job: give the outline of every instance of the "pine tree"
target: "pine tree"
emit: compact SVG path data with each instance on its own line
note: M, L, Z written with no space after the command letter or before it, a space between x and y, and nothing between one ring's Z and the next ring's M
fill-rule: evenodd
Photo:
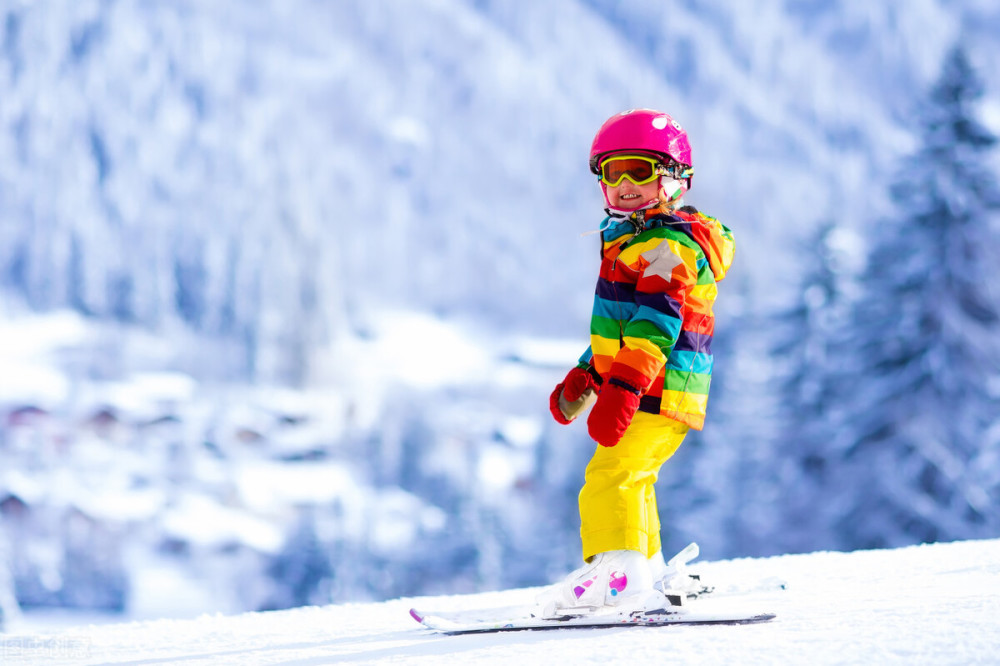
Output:
M818 510L832 526L842 547L875 547L960 538L995 536L1000 525L994 509L999 498L996 465L997 446L988 433L1000 414L1000 307L995 251L1000 241L995 224L1000 197L988 160L996 139L975 118L975 102L984 92L962 49L952 49L920 121L919 149L903 162L891 195L899 213L870 227L869 262L861 281L863 292L851 312L848 330L840 336L842 370L834 375L836 387L826 413L832 420L831 445L825 450L832 468L825 482L834 494Z
M842 400L840 376L845 368L837 344L857 288L858 238L833 220L822 223L798 253L803 265L798 297L778 318L776 342L771 350L777 368L774 380L779 401L777 420L779 431L772 462L784 488L782 501L778 502L773 532L767 538L783 552L802 552L830 547L832 543L824 533L815 531L816 506L823 506L823 497L831 490L823 484L828 474L825 452L831 440L829 405Z

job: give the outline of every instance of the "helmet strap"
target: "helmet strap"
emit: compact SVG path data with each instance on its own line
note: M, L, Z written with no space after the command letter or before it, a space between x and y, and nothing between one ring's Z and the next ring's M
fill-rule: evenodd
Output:
M660 193L667 205L671 207L682 198L686 190L684 183L668 175L665 175L660 177Z

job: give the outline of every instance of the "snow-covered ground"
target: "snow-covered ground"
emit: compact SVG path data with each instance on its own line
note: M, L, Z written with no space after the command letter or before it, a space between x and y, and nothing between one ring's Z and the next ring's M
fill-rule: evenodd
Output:
M639 664L1000 664L1000 539L917 546L894 550L780 556L773 558L707 562L695 567L706 579L723 587L775 577L785 580L787 589L734 595L727 602L777 612L777 619L760 625L643 627L535 631L459 636L436 635L416 624L407 613L411 606L437 609L518 604L533 598L531 589L455 597L403 599L382 603L303 608L288 611L72 628L51 634L11 634L0 636L0 664L21 664L240 664L425 663L569 664L623 662Z

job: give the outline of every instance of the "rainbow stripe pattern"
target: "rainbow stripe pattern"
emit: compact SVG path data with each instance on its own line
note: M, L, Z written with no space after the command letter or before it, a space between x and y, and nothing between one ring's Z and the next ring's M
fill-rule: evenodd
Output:
M641 391L640 410L669 417L700 430L704 424L713 364L711 346L715 320L712 308L717 294L716 283L724 277L732 262L735 246L731 231L717 220L689 206L675 211L655 209L639 213L638 221L624 219L602 232L602 259L591 322L591 345L580 361L592 364L606 381L612 377Z

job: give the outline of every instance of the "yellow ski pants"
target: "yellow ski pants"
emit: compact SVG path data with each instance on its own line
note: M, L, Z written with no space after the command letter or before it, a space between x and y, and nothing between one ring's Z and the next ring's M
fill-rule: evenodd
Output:
M585 472L585 482L579 496L584 561L599 553L614 550L636 550L649 557L660 551L660 525L654 487L660 468L678 449L689 429L686 425L660 415L637 412L620 442L614 447L598 446Z

